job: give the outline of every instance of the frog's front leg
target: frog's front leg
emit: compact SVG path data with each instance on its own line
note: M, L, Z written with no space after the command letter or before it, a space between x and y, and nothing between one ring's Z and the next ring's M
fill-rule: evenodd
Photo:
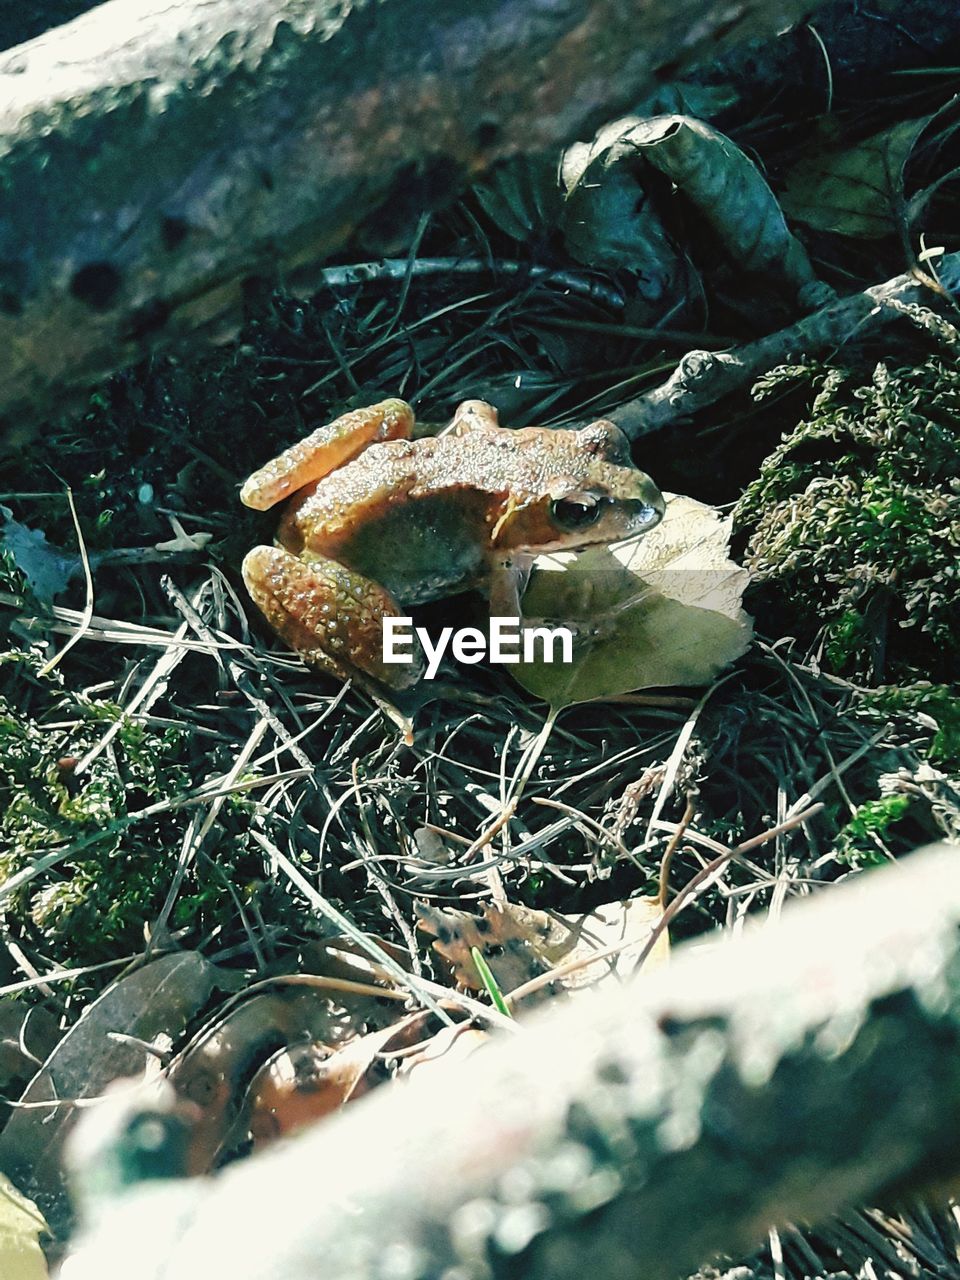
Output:
M543 627L553 627L560 624L557 620L525 614L523 610L522 599L532 573L536 556L525 552L514 552L507 556L500 557L493 561L487 580L486 588L490 616L520 619L522 631ZM575 623L565 620L561 624L577 636L582 628Z
M324 556L303 560L278 547L257 546L244 558L242 573L248 592L271 626L308 664L345 680L362 673L397 691L417 682L423 670L422 655L414 635L412 663L384 663L383 619L404 616L391 595L379 584Z
M286 450L250 476L241 488L240 497L243 504L258 510L266 510L291 494L328 474L356 456L370 444L397 438L411 438L415 415L409 405L398 399L389 399L375 405L350 412L319 428Z
M522 614L521 600L532 570L534 556L524 552L515 552L494 559L488 570L486 589L491 617L511 617L520 618Z

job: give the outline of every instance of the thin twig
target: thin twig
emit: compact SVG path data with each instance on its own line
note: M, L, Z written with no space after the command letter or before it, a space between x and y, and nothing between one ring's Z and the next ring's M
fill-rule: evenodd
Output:
M902 315L895 303L925 302L936 296L932 279L920 277L916 269L863 291L833 301L796 323L756 341L721 353L695 349L685 354L669 377L662 384L619 406L608 414L632 440L675 424L752 384L760 375L781 364L815 357L855 339L861 340ZM960 252L945 255L938 265L938 279L943 296L950 296L960 288Z
M67 487L66 494L78 542L79 552L83 569L85 588L85 602L78 626L62 649L49 660L40 670L39 674L43 676L48 675L74 646L80 641L89 629L93 615L94 590L90 564L71 488Z
M333 289L386 280L408 280L412 277L424 277L434 275L490 275L521 276L602 304L621 312L625 304L624 296L606 281L571 272L506 259L432 258L420 257L411 262L408 258L382 260L327 268L321 275L321 283Z
M658 900L662 912L666 909L669 890L669 873L674 854L686 830L693 818L695 811L694 797L688 797L684 813L673 834L670 838L664 851L660 866Z
M737 858L807 820L824 807L818 804L730 850L725 850L696 873L664 910L660 918L653 927L637 959L635 970L639 969L650 955L658 940L694 892L729 861ZM504 997L511 1004L576 971L617 954L635 945L638 939L633 938L619 942L599 951L574 959L541 974L516 988Z

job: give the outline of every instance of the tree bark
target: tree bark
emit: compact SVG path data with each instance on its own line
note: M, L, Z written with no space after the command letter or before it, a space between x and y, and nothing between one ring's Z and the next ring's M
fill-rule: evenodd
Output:
M666 969L534 1016L517 1035L492 1044L466 1062L384 1089L286 1147L232 1167L214 1179L140 1187L113 1202L76 1257L70 1279L200 1280L213 1272L239 1280L367 1280L371 1277L560 1280L675 1277L718 1250L737 1252L754 1247L773 1222L821 1219L843 1206L896 1195L960 1171L960 864L956 847L941 846L791 909L780 926L756 925L734 942L683 947Z
M292 281L375 217L386 236L426 206L439 203L497 157L563 143L626 107L661 74L737 38L772 34L817 8L818 0L656 0L475 0L468 6L417 0L114 0L0 57L0 413L17 422L62 404L64 396L179 334L198 330L215 337L236 320L245 278L280 267Z

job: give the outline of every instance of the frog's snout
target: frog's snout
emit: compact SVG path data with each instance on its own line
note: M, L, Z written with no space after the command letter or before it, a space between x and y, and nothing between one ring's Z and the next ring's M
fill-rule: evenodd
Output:
M664 509L656 507L652 505L642 505L639 510L637 523L641 526L644 531L653 527L659 523L662 519L664 514Z
M632 516L638 532L644 532L658 524L665 516L666 502L662 493L654 481L644 473L641 473L638 493L631 504L633 508Z

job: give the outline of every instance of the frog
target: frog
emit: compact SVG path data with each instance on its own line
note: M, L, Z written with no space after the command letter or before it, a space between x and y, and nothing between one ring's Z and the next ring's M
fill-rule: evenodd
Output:
M384 660L384 620L403 617L411 608L471 589L486 594L491 616L519 617L522 589L536 555L624 541L645 534L663 518L665 501L656 483L633 463L627 438L612 422L602 419L580 428L501 427L496 407L478 399L461 402L445 432L415 437L415 412L404 400L393 398L348 412L313 431L253 473L240 488L244 505L263 512L286 500L273 546L256 545L243 560L242 576L249 595L275 633L310 666L344 681L358 679L397 692L415 685L423 673L422 651L403 664Z

